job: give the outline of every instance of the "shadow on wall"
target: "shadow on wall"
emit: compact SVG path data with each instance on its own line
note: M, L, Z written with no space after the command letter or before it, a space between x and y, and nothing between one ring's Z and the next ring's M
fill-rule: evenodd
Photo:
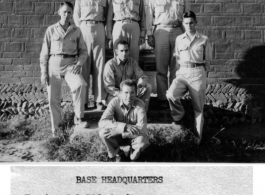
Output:
M234 73L238 76L234 79L228 79L223 82L214 84L208 84L206 92L206 104L204 109L205 123L206 126L218 125L223 126L228 126L236 124L250 124L261 123L265 118L265 52L265 46L256 46L247 51L240 62L235 65ZM189 95L187 94L182 100L184 106L186 111L186 124L192 128L191 120L193 122L193 111ZM165 122L172 121L169 111L163 111L153 112L151 108L149 111L150 120L155 121L158 119ZM157 102L150 102L150 107L157 107Z

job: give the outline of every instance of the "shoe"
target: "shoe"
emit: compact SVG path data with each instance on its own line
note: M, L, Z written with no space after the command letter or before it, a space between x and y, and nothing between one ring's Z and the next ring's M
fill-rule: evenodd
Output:
M75 115L74 120L75 125L76 125L82 128L86 128L90 127L90 124L83 118L77 118Z
M105 110L106 108L106 107L103 103L99 102L95 102L94 104L96 109L99 110Z
M195 145L200 145L201 141L201 138L193 136L193 140Z
M172 124L175 129L182 130L185 128L183 124L182 125L182 121L175 121L173 122L172 123Z
M118 154L114 157L109 159L110 162L130 162L128 161L128 157L125 157L127 156L123 153L119 153L121 154Z

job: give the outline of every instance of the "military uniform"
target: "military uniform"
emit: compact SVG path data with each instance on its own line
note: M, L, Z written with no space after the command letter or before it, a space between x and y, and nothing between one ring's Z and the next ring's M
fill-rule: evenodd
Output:
M99 128L101 128L99 132L100 137L105 145L106 145L109 157L112 158L120 152L120 146L130 145L133 151L130 156L131 160L135 160L139 157L140 153L149 145L149 139L147 135L147 126L146 113L144 108L145 106L143 102L137 98L135 100L131 107L127 110L125 105L120 97L116 97L109 103L107 108L104 112L99 122ZM133 135L125 131L126 124L136 125L140 133L137 135ZM107 138L105 132L109 130L115 130L120 132L120 135L111 138Z
M73 100L75 116L79 118L84 118L84 111L85 89L87 85L81 74L75 74L71 73L72 68L73 70L73 65L79 65L83 66L87 58L87 50L80 29L71 24L65 33L64 29L63 29L59 22L48 28L45 34L41 52L40 57L40 65L42 74L48 72L49 78L49 84L47 87L49 104L51 116L52 129L53 133L58 126L61 121L61 82L63 77L70 88L73 95Z
M108 94L107 97L107 103L109 103L114 97L118 96L120 92L120 87L119 89L120 83L124 80L129 79L133 79L137 81L139 81L139 79L144 79L146 84L146 86L137 89L139 96L138 94L138 98L139 98L145 102L147 112L148 108L152 87L148 82L147 84L148 77L146 76L138 65L138 64L134 59L129 57L126 63L124 64L116 57L114 57L114 58L108 61L105 66L104 73L104 87Z
M129 51L130 49L130 56L138 62L139 60L139 43L140 37L145 38L146 28L146 24L145 9L143 0L111 0L111 3L109 5L107 21L107 37L109 40L113 40L114 46L114 52L116 48L117 43L120 39L124 40L128 42L130 46ZM113 19L115 23L113 27Z
M154 36L155 42L155 52L157 75L156 74L157 92L157 100L166 100L166 91L169 85L174 80L177 69L176 61L173 56L175 45L175 41L177 36L183 33L182 24L183 19L182 14L186 11L188 11L190 6L187 0L149 0L149 4L147 16L147 36ZM167 76L168 74L168 68L169 70L169 82Z
M197 32L191 41L186 33L183 34L177 37L175 51L176 49L176 56L178 64L180 64L180 69L177 71L176 76L169 89L167 92L167 96L170 106L172 116L175 121L180 121L183 117L185 115L185 111L182 105L180 100L185 94L188 90L191 97L195 118L195 126L198 133L199 142L201 139L202 131L204 122L203 113L203 109L205 101L206 79L206 75L205 66L208 61L212 60L212 45L209 40L208 37Z
M106 98L106 92L104 91L103 80L103 71L105 63L105 37L106 37L105 33L104 24L107 11L107 4L108 6L107 0L76 0L75 4L74 13L74 20L76 25L81 29L88 51L88 56L87 63L84 67L83 72L83 76L88 84L86 96L86 104L88 101L88 93L90 81L90 71L92 71L93 83L92 91L94 95L95 102L100 102Z

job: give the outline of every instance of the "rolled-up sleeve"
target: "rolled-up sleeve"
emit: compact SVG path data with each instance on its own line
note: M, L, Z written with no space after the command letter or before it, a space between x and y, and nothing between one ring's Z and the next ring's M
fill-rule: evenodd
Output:
M46 31L43 41L42 48L40 55L40 65L41 73L47 73L48 69L47 71L49 57L50 49L50 44L51 44L50 40L50 36L49 27Z
M108 93L113 96L119 96L117 95L121 92L120 91L115 85L115 81L114 70L113 71L111 67L111 63L109 60L105 66L103 76L103 80L105 89L107 92Z
M78 34L80 34L78 42L78 58L77 65L79 65L83 66L88 56L87 49L87 48L84 41L83 36L80 30L80 33Z
M111 100L103 114L99 122L99 128L106 128L111 129L117 131L121 134L123 133L126 125L127 124L122 122L118 122L114 119L114 115L115 107L120 106L119 104L119 100L118 99L114 99L112 100Z

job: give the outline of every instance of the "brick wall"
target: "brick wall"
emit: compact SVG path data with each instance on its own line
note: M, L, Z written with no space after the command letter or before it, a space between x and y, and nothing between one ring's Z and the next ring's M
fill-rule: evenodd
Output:
M210 37L214 44L214 59L211 63L211 67L208 73L208 83L226 82L234 84L239 84L243 83L252 84L265 84L264 76L265 70L264 62L265 58L265 50L263 45L265 36L265 0L190 0L192 10L196 12L198 16L198 29L202 32ZM39 61L38 59L42 40L45 31L48 26L58 21L57 13L59 1L51 0L0 0L0 83L24 83L26 84L39 83ZM154 57L152 53L143 52L143 56L141 59L141 64L148 65L154 63Z

